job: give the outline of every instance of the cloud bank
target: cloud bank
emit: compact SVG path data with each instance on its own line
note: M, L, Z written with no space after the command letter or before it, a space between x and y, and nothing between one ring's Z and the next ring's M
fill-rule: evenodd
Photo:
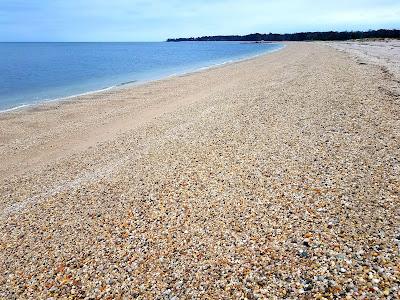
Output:
M303 31L346 30L363 30L383 28L400 28L400 1L344 0L329 1L291 0L282 1L274 0L265 1L257 0L193 0L189 1L177 0L164 1L158 0L149 1L115 0L72 0L68 1L58 0L1 0L0 5L0 41L159 41L171 37L181 37L226 34L245 34L255 32L289 33Z

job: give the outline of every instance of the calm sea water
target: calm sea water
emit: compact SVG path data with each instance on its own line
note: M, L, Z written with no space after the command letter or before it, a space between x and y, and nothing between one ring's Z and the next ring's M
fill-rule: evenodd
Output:
M191 42L171 43L161 42L159 43L0 43L0 110L3 110L48 100L80 94L132 82L143 82L161 78L175 74L179 74L214 65L245 58L280 49L282 44L266 44L227 42Z

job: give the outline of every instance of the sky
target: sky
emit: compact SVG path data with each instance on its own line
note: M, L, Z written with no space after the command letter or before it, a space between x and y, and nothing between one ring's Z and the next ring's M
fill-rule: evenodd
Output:
M289 33L305 31L354 30L363 30L384 28L389 29L400 29L400 0L333 0L325 1L297 0L149 0L0 0L0 41L162 41L168 38L213 35L245 34L258 32L263 33Z

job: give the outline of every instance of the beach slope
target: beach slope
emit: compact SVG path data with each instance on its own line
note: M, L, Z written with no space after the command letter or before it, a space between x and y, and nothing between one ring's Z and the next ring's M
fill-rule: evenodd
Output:
M400 142L398 78L389 70L366 58L362 61L341 45L341 50L323 43L289 43L285 49L265 56L204 71L132 87L127 87L79 97L69 101L49 103L25 110L0 114L0 248L0 298L68 298L209 299L356 298L399 298L400 231L399 173Z

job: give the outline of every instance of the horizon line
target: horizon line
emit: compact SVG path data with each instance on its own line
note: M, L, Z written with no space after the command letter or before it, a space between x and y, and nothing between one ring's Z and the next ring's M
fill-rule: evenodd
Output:
M190 38L212 37L225 36L245 36L253 34L265 34L284 35L288 35L302 33L314 33L337 32L366 32L370 31L389 30L400 30L400 26L399 28L381 28L377 29L359 30L338 30L316 31L301 31L288 33L276 33L268 32L262 33L258 32L243 34L222 34L212 35L206 34L208 35L191 36ZM171 37L163 40L138 41L0 41L0 43L155 43L166 42L171 39L181 39L176 37L172 38ZM186 36L182 39L188 39Z

